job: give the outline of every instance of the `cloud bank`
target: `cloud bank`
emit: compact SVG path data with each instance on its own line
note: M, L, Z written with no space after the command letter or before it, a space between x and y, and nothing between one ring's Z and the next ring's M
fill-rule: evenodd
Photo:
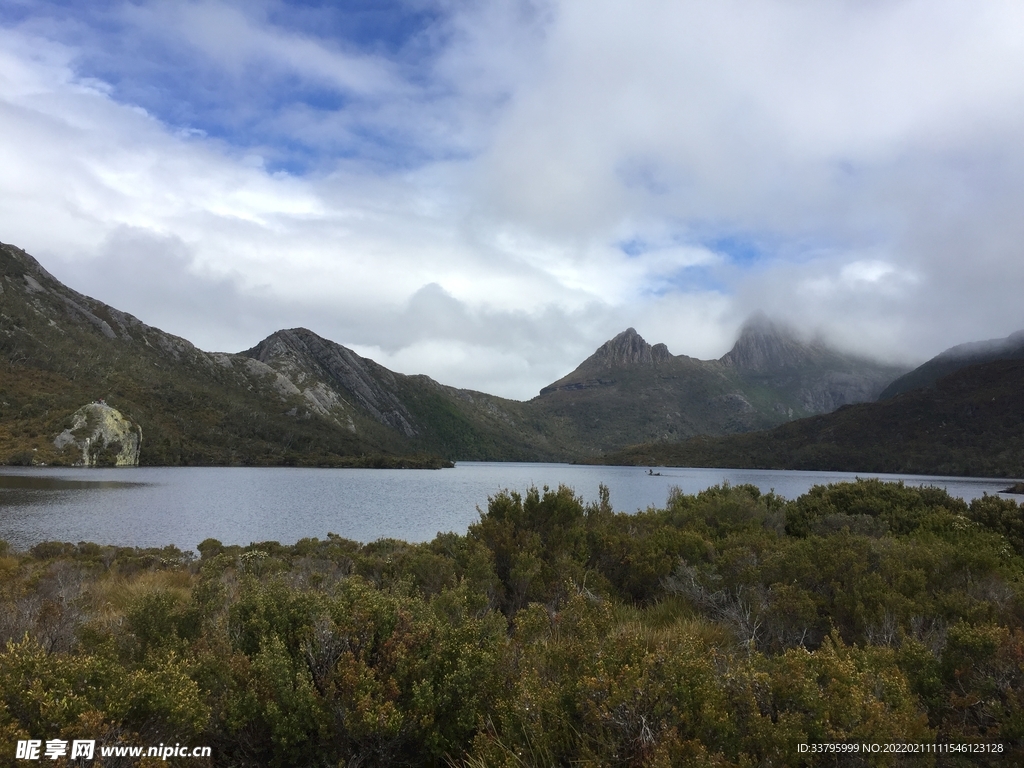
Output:
M517 1L294 4L279 2L101 2L83 10L28 0L0 9L0 237L25 248L70 285L209 349L243 350L280 327L306 326L394 369L512 397L529 398L627 325L678 354L714 358L727 351L742 320L757 308L856 351L892 360L918 361L962 341L1001 336L1024 327L1018 286L1024 283L1024 146L1024 8L1013 2L788 3L538 2Z

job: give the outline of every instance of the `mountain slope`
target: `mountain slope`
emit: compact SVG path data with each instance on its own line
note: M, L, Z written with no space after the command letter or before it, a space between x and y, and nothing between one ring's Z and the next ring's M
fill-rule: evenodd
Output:
M63 459L51 442L66 426L64 422L82 405L102 398L143 426L143 444L140 461L144 464L202 464L361 463L367 455L397 454L407 447L384 432L363 434L325 421L315 408L289 380L264 363L246 356L203 352L185 340L151 327L136 318L65 287L21 249L0 244L0 460L51 462Z
M577 455L575 448L548 440L543 429L530 421L525 404L474 391L445 386L423 375L412 376L396 373L308 330L303 328L277 331L244 355L264 363L290 381L306 398L318 404L324 414L343 424L342 418L366 431L377 429L400 435L405 445L461 460L543 460L564 459Z
M640 445L601 459L614 464L860 471L1011 477L1024 477L1024 360L1001 360L962 368L936 381L933 387L912 390L878 402L846 406L833 413L792 422L768 431L714 438L702 437L671 445Z
M884 400L914 389L931 386L939 379L964 367L1001 360L1024 359L1024 329L1002 339L967 343L952 347L894 381L881 392L878 399Z

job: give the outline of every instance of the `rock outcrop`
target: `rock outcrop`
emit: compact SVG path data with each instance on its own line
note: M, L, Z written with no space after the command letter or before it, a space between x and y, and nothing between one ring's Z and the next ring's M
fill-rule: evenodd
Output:
M71 426L55 437L54 444L58 450L76 449L81 451L82 456L77 465L86 467L109 466L138 466L142 440L141 427L127 419L120 411L102 402L93 402L78 409L71 418Z
M601 346L593 356L593 360L609 368L639 365L651 365L658 362L670 361L673 357L665 344L650 345L636 332L634 328L630 327Z

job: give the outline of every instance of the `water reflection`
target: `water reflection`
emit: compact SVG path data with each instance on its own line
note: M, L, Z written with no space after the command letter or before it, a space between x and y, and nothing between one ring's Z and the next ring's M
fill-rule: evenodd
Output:
M90 480L86 479L72 479L43 475L14 475L0 474L0 494L9 489L27 490L54 491L76 489L87 490L94 489L127 488L141 486L147 483L105 479Z
M27 470L31 474L12 474L0 473L0 512L3 516L0 524L18 515L11 515L13 510L22 507L49 506L55 504L66 505L73 504L76 496L90 493L94 494L145 486L146 483L105 478L87 479L71 478L37 473Z

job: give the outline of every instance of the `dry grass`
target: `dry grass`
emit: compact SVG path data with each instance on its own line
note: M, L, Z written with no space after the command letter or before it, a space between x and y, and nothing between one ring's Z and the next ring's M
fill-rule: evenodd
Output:
M183 602L188 600L192 589L198 578L185 568L173 570L148 571L128 576L116 575L94 581L88 591L88 601L97 619L104 623L120 619L134 602L145 595L159 592L172 594L177 601Z
M612 612L618 631L642 637L648 649L685 642L695 642L710 649L730 650L736 647L735 637L724 627L710 621L696 613L686 600L676 596L668 596L645 608L623 605L614 606Z

